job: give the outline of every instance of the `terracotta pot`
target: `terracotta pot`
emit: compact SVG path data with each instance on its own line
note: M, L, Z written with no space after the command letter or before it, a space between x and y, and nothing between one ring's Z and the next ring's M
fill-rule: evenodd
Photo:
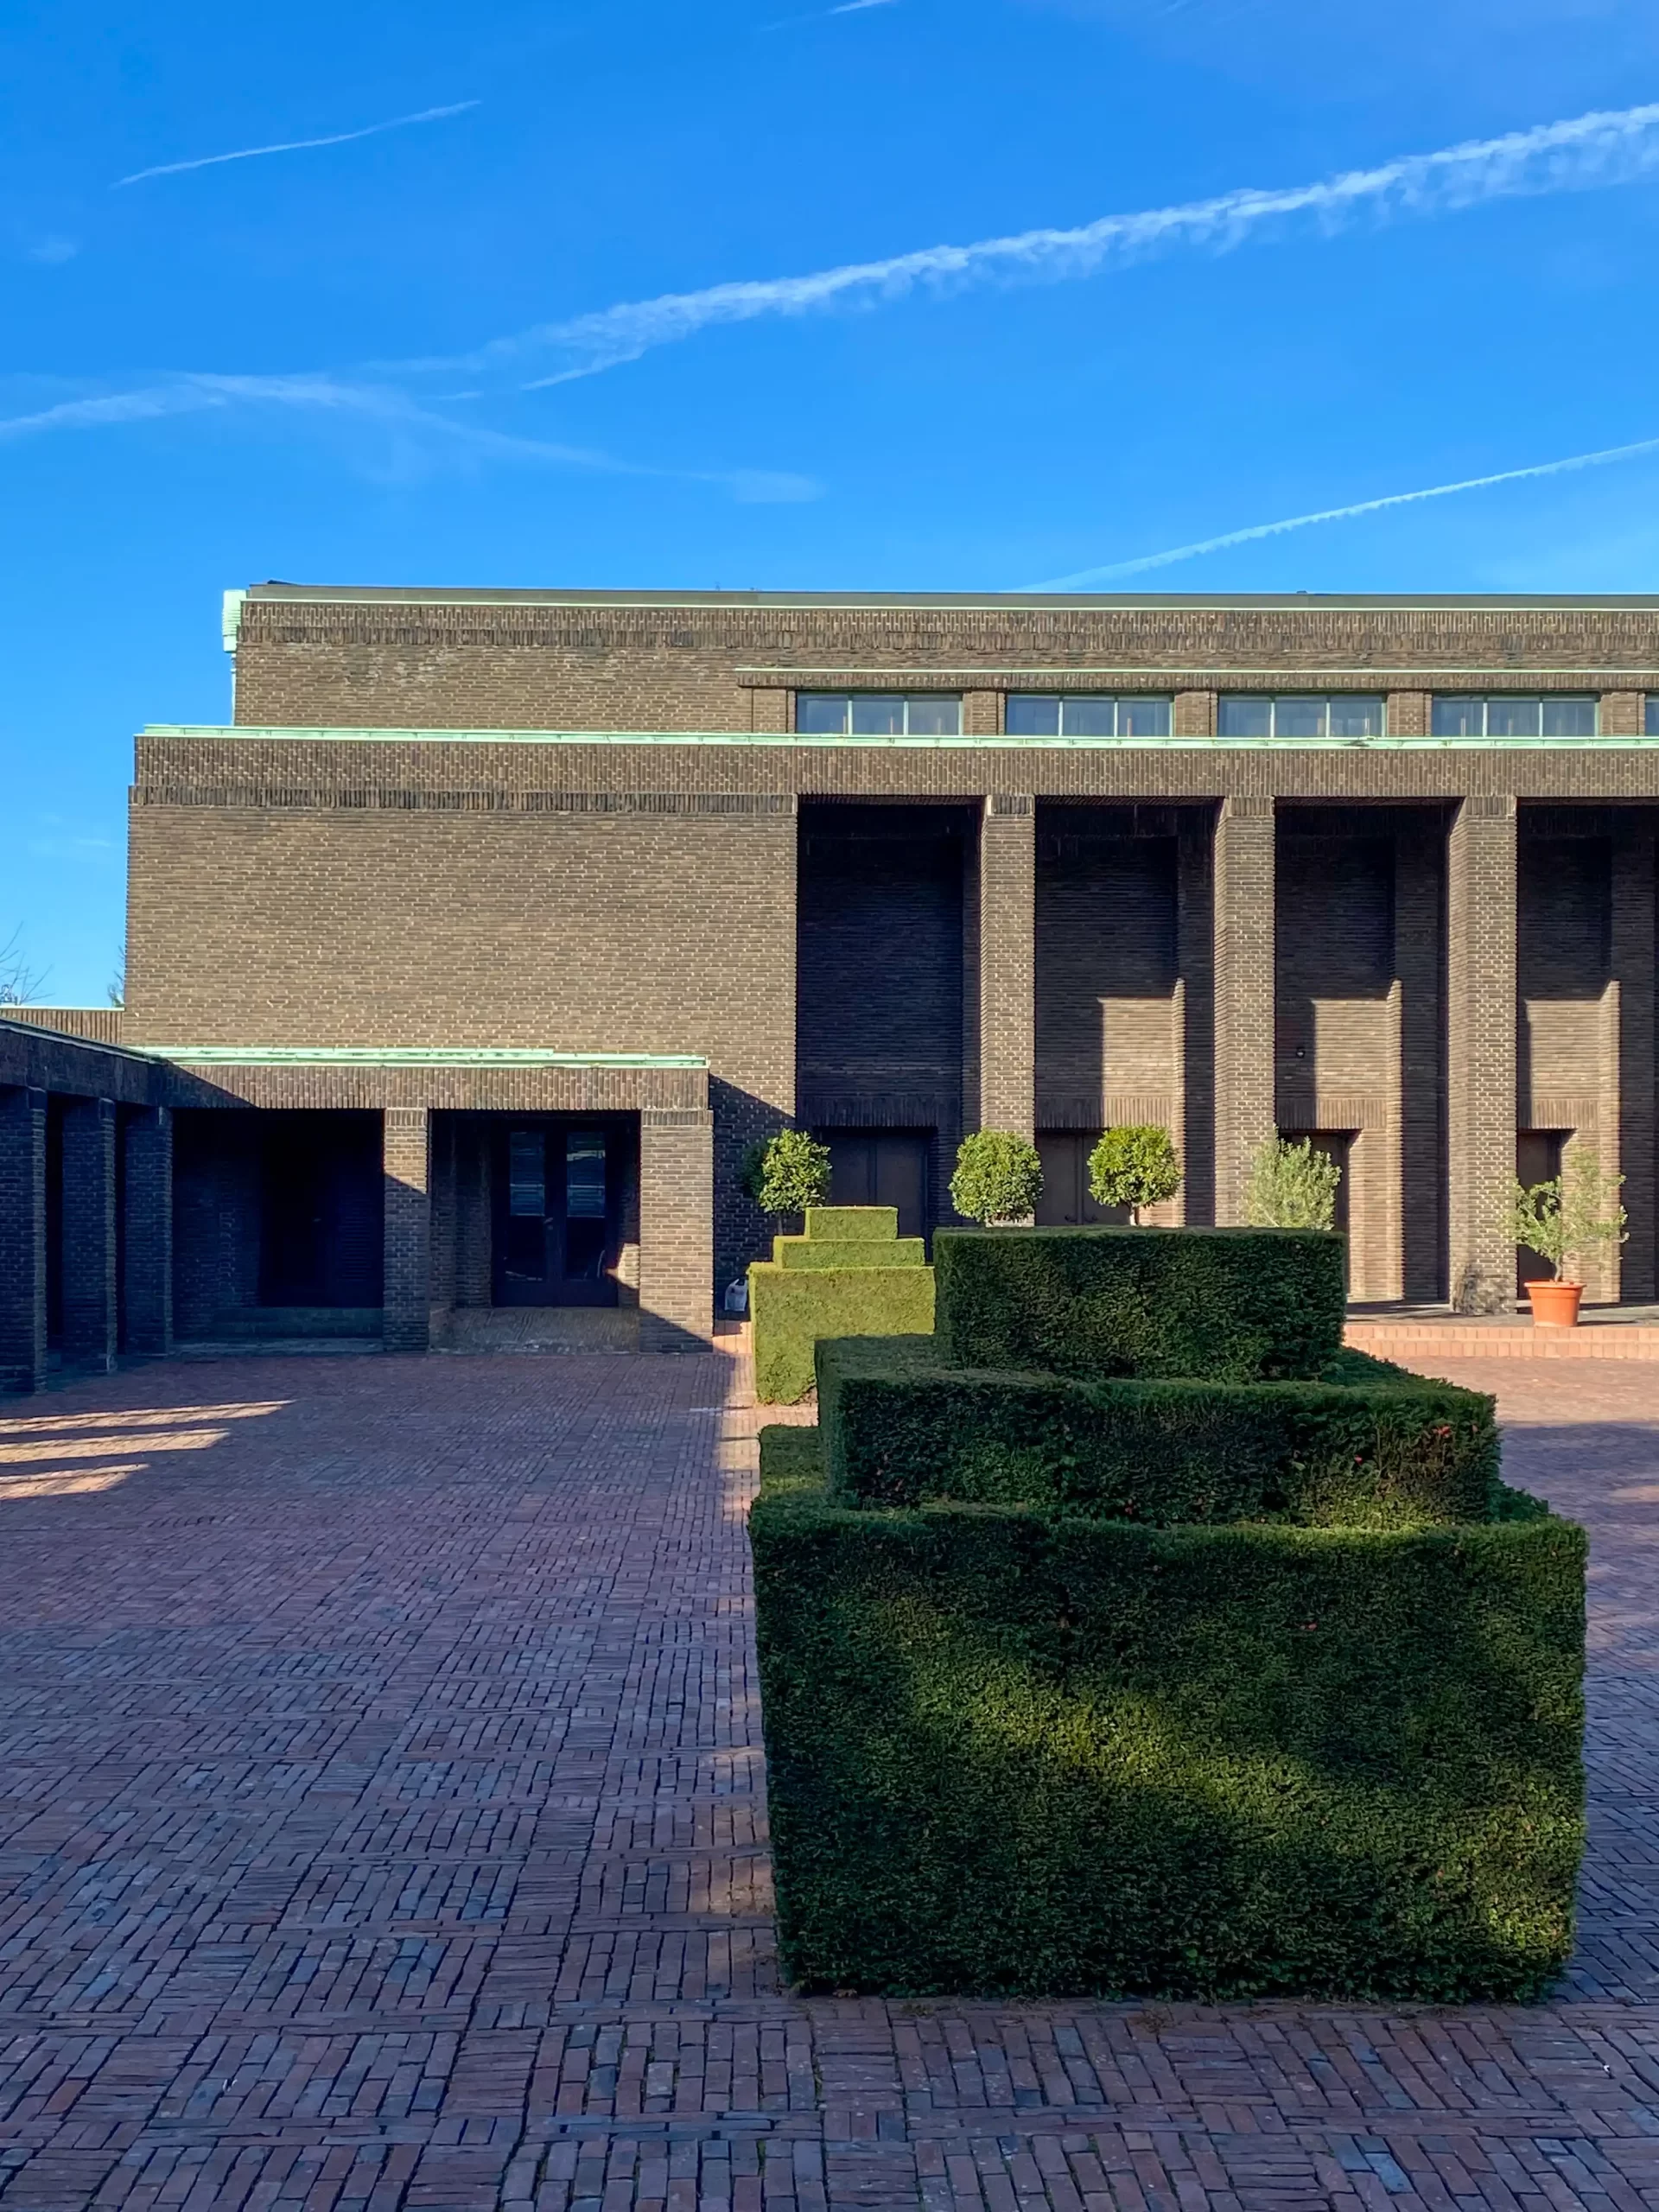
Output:
M1532 1308L1535 1325L1571 1327L1577 1325L1583 1286L1573 1282L1540 1280L1528 1284L1527 1292Z

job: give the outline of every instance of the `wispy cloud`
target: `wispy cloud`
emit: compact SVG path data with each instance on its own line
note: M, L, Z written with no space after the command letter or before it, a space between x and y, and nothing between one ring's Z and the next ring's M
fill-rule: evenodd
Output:
M537 463L600 474L704 484L722 489L741 504L779 504L812 500L822 495L822 486L810 478L791 473L760 470L675 468L632 462L595 449L505 433L441 414L389 385L355 383L325 375L270 376L181 373L124 391L74 398L0 419L0 442L10 442L65 430L96 429L232 409L274 408L375 423L407 440L474 454L481 459Z
M60 234L52 234L39 240L27 250L28 259L48 267L60 265L74 257L80 249L77 242Z
M415 112L348 131L301 140L263 145L153 166L117 180L111 188L118 189L155 178L181 174L225 163L346 144L397 130L443 119L476 108L481 102L475 99Z
M1192 558L1318 524L1352 518L1390 509L1530 479L1543 478L1614 464L1659 453L1659 437L1614 448L1367 500L1249 527L1169 550L1077 572L1025 588L1037 592L1081 589L1181 563Z
M407 369L521 372L540 357L552 356L557 365L524 381L532 389L594 374L713 327L894 301L915 290L1009 281L1053 282L1085 277L1109 267L1183 249L1222 252L1302 220L1328 237L1364 219L1376 224L1402 215L1426 216L1507 198L1611 186L1659 175L1659 102L1615 111L1600 111L1337 175L1317 182L1273 189L1246 188L1205 200L1106 217L1075 229L1045 228L961 245L948 244L792 276L737 282L619 305L500 338L467 355L401 365Z

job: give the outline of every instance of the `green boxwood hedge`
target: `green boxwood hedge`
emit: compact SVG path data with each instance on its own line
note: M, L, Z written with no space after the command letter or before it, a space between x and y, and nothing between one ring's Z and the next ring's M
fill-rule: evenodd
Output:
M1366 1361L1356 1382L1249 1384L1129 1379L1090 1382L1055 1375L1007 1375L940 1365L934 1337L824 1340L817 1347L819 1401L831 1492L848 1503L905 1507L939 1499L1036 1506L1154 1524L1259 1520L1376 1527L1483 1521L1490 1516L1498 1478L1498 1445L1492 1398Z
M1036 1997L1071 1994L1503 2001L1536 1996L1567 1959L1582 1830L1581 1689L1585 1546L1582 1532L1511 1492L1486 1524L1377 1531L1252 1525L1155 1528L997 1506L947 1504L906 1511L849 1510L827 1496L815 1432L769 1430L763 1438L764 1490L752 1516L760 1651L783 1953L790 1976L808 1988Z
M940 1230L935 1239L939 1350L947 1364L1009 1371L1050 1371L1096 1378L1127 1374L1241 1382L1317 1377L1341 1347L1345 1302L1344 1242L1328 1232L1297 1230L1109 1229Z

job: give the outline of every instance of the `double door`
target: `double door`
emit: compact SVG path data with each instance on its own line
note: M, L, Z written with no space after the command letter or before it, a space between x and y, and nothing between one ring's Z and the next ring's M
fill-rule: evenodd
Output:
M902 1236L926 1236L932 1229L929 1166L934 1136L932 1131L848 1130L831 1128L820 1132L830 1152L830 1204L838 1206L883 1205L897 1208L899 1234Z
M620 1250L622 1202L628 1164L626 1133L614 1123L546 1121L509 1125L498 1136L494 1170L494 1302L502 1306L614 1306L619 1302L616 1267Z

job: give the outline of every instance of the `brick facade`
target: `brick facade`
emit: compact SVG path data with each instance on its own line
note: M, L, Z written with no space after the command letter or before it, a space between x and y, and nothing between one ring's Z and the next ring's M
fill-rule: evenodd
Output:
M629 1160L617 1295L662 1345L706 1335L712 1298L767 1235L740 1175L747 1148L786 1122L926 1147L935 1218L963 1129L1003 1126L1077 1148L1115 1120L1164 1122L1186 1166L1169 1219L1237 1221L1251 1154L1272 1131L1307 1132L1344 1159L1353 1296L1503 1308L1515 1294L1503 1208L1521 1137L1557 1144L1623 1175L1630 1237L1588 1285L1592 1296L1650 1299L1659 1288L1656 868L1659 750L1642 737L1644 696L1659 688L1659 601L912 598L728 594L332 593L271 585L246 595L238 621L234 725L144 733L132 796L127 1008L30 1009L0 1025L0 1198L9 1232L0 1265L0 1369L27 1384L44 1368L48 1287L61 1306L60 1355L93 1362L257 1321L271 1269L260 1241L289 1234L270 1182L305 1116L376 1116L385 1207L352 1323L416 1349L436 1313L493 1300L500 1133L512 1116L620 1116ZM1217 737L1225 694L1305 690L1383 696L1388 736L1376 743L1249 743ZM1005 732L1012 690L1154 692L1171 698L1173 738L1143 744L1024 741ZM1601 734L1586 742L1452 745L1431 739L1434 694L1595 694ZM796 694L817 688L959 693L961 739L820 741L795 730Z

